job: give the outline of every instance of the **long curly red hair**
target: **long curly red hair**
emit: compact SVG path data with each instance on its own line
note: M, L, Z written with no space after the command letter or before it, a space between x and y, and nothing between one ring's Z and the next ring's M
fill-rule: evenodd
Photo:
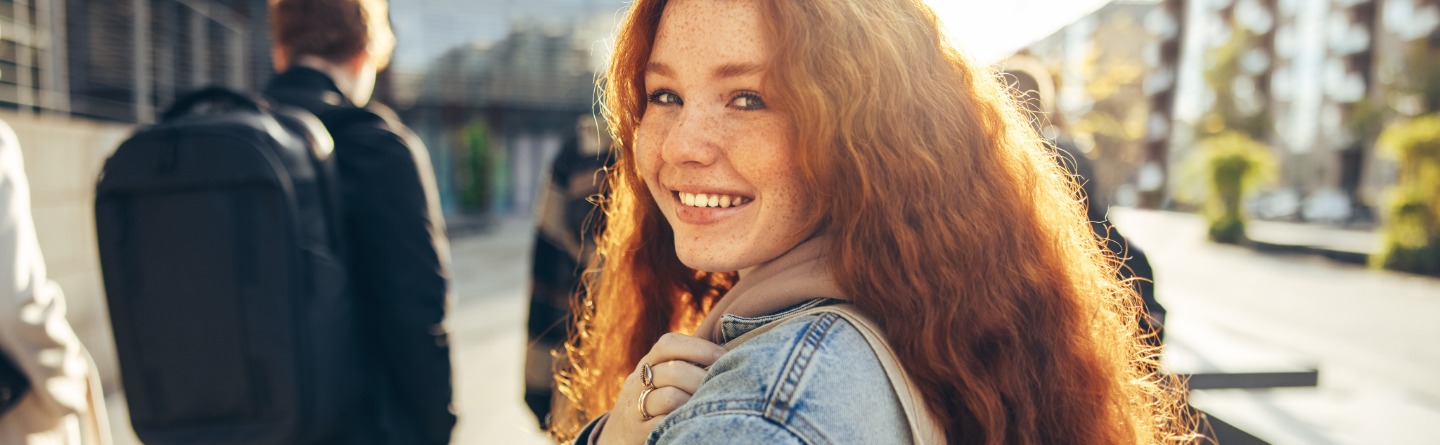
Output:
M767 102L793 120L802 177L817 204L809 222L832 241L830 263L836 279L855 305L879 323L952 444L1160 443L1186 441L1191 430L1181 413L1180 385L1154 373L1154 356L1138 338L1139 297L1117 275L1118 260L1104 255L1088 225L1075 182L1066 175L991 69L974 64L948 41L934 13L919 0L757 0L767 23L760 24L776 50L766 80ZM675 256L673 235L637 172L634 157L636 131L647 106L643 76L666 0L637 0L622 20L603 88L604 110L618 148L602 206L608 224L599 238L599 256L576 319L577 331L567 352L571 365L557 380L571 406L554 414L556 437L570 437L588 419L611 409L625 377L664 332L689 332L738 277L732 273L705 273L685 267Z

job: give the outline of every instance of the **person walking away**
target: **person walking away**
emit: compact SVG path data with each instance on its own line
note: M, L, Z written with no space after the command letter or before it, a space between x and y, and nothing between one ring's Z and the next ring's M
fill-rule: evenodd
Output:
M384 0L271 0L270 18L275 68L278 74L267 87L264 94L278 103L304 109L318 116L333 138L344 234L352 289L364 320L361 324L373 356L368 358L375 391L368 398L381 444L421 445L449 443L454 425L451 359L444 319L451 297L448 274L449 248L432 168L424 145L389 109L371 100L377 74L388 62L394 43ZM366 429L372 425L359 425L351 443L367 443L375 438Z
M1157 352L1164 342L1163 325L1167 310L1156 300L1153 270L1144 251L1132 243L1108 219L1109 201L1097 195L1094 163L1068 138L1063 135L1057 126L1043 122L1045 116L1053 116L1054 83L1043 65L1032 59L1017 56L1008 60L1004 75L1017 95L1017 101L1031 117L1031 122L1038 133L1049 137L1056 151L1057 160L1080 185L1084 198L1083 205L1092 230L1106 249L1123 263L1118 272L1121 278L1135 288L1143 303L1144 311L1138 322L1144 341Z
M47 277L31 214L29 187L17 138L9 126L0 121L0 394L0 445L107 445L111 443L104 402L104 395L94 363L65 318L66 308L61 289Z
M575 135L564 143L552 164L548 180L543 181L537 197L536 234L531 270L529 315L527 321L529 340L525 362L525 401L542 429L548 429L551 412L565 402L563 397L555 397L554 375L557 368L563 368L565 361L555 359L564 355L563 344L572 329L572 310L579 296L583 273L594 254L597 230L603 228L603 215L596 211L595 197L604 178L610 142L607 133L597 128L595 116L583 115L577 121Z

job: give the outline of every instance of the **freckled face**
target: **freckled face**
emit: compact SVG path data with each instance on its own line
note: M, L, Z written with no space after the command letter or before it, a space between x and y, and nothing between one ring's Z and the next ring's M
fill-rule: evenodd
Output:
M803 195L792 140L793 129L790 120L767 104L764 78L772 52L761 31L761 13L755 0L673 0L665 7L644 79L649 102L638 129L636 152L638 166L648 188L674 232L678 258L689 267L710 272L740 271L767 262L794 247L808 235L808 228L801 225L812 200Z

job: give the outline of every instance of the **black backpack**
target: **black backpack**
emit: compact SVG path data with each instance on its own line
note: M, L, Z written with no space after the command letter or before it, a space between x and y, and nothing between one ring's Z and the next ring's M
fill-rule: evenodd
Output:
M150 445L185 444L297 445L324 441L361 422L365 380L356 308L349 294L341 240L338 195L329 135L316 117L297 109L277 107L225 89L209 89L183 98L162 116L161 123L138 130L106 162L96 190L96 222L104 282L131 421L139 439Z
M30 385L28 377L8 358L0 351L0 417L12 409L28 392Z

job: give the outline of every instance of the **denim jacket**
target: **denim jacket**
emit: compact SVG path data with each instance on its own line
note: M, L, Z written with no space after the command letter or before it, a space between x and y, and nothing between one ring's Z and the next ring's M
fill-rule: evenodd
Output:
M792 319L747 341L720 358L709 370L703 384L688 402L667 416L649 436L648 444L911 444L909 428L902 408L879 361L860 331L837 314L824 313ZM829 301L819 298L773 315L751 318L728 315L721 321L724 342L778 319ZM577 443L589 443L588 434L594 426L583 431Z

